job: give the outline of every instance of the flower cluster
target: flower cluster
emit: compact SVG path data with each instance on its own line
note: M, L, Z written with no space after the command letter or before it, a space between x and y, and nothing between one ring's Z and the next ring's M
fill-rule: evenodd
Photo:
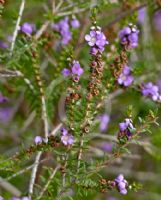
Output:
M70 25L71 23L71 27L74 28L78 28L80 26L79 21L75 18L72 19L69 25L69 21L68 17L65 17L65 18L61 20L56 24L53 25L53 28L60 33L62 38L61 42L63 45L67 45L72 38L72 33L70 31Z
M99 117L100 123L100 127L99 128L101 132L103 132L107 130L110 119L109 115L105 114L104 114Z
M154 83L149 82L147 83L142 85L142 94L147 97L149 97L154 101L156 101L161 102L161 95L159 93L159 87L158 86L153 84Z
M24 33L28 35L31 35L35 30L35 25L31 23L27 22L25 22L20 28L20 30Z
M119 84L124 86L127 87L131 85L134 79L132 75L131 77L131 72L130 68L126 65L125 64L123 71L120 75L117 80Z
M119 127L120 131L118 135L119 138L121 138L125 136L129 139L132 135L132 130L136 130L135 129L132 123L132 120L128 118L127 117L124 121L124 122L119 123Z
M89 34L85 35L85 39L88 43L89 47L90 45L91 47L90 53L93 55L95 55L99 52L101 52L101 54L104 50L105 45L108 44L108 40L107 42L106 37L103 32L102 32L100 27L91 27L91 30Z
M62 71L62 75L65 77L70 76L68 75L73 75L73 79L76 81L79 81L80 76L82 75L84 71L83 68L81 68L79 61L75 61L75 60L72 62L71 69L64 68Z
M138 37L139 31L136 26L135 26L131 24L128 24L130 25L122 29L119 33L119 37L122 45L124 45L130 48L136 48L138 45Z
M127 194L127 188L128 184L126 180L125 180L123 175L121 173L115 180L116 185L120 193L120 194L125 195Z
M74 142L74 137L70 134L69 134L67 129L63 128L61 130L61 141L65 146L70 145L72 145Z

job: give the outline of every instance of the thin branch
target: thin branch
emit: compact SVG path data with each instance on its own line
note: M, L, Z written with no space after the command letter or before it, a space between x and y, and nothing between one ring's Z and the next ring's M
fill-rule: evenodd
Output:
M13 50L14 50L15 43L18 33L20 25L21 20L25 5L25 0L22 0L20 7L18 16L15 28L13 35L13 37L10 50L10 58L13 54Z
M0 177L0 185L1 187L9 192L13 195L19 197L21 194L21 192L14 186L6 180Z
M12 179L12 178L16 178L15 177L20 175L33 168L35 164L33 164L23 169L12 175L5 179L6 180L8 181ZM40 161L39 164L47 160L49 159L44 159Z
M51 135L55 136L58 130L60 130L61 126L62 128L63 123L60 122L52 131L50 134Z
M36 157L34 165L32 172L30 181L29 186L29 197L30 199L33 193L33 189L36 177L36 175L39 163L41 155L42 155L42 151L38 152L38 154L36 156Z

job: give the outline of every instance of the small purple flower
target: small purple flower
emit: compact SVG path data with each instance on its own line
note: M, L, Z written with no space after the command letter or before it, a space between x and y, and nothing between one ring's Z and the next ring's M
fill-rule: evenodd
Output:
M61 128L61 134L65 136L66 135L68 134L68 130L64 128Z
M123 181L124 180L124 176L121 174L119 175L118 175L116 179L115 180L115 181L117 184Z
M2 95L2 93L0 93L0 103L4 103L8 101L8 98Z
M95 56L96 54L97 56L98 50L98 49L94 47L93 46L90 50L90 54Z
M130 75L131 70L130 69L128 66L124 66L124 68L122 74L119 74L121 75L117 78L119 79L117 80L120 85L124 85L126 87L130 86L132 83L134 79L133 76Z
M129 26L122 29L119 33L119 37L122 45L126 45L131 48L134 48L138 46L138 38L139 30L134 26L130 24Z
M0 195L0 200L4 200L5 199L1 196Z
M109 115L105 114L104 114L99 117L100 123L100 127L99 128L101 132L102 130L102 132L107 130L110 119Z
M35 144L38 145L42 143L43 141L42 137L40 136L36 136L34 140Z
M155 29L157 30L155 31L161 32L161 12L159 9L154 15L154 19L153 20Z
M22 199L20 200L32 200L28 197L22 197Z
M79 62L77 61L73 61L72 69L70 70L72 70L72 74L75 75L81 76L82 75L84 71L81 67Z
M126 188L128 183L127 182L124 178L124 177L121 173L115 180L115 182L120 193L120 194L125 195L127 194L127 189Z
M104 47L107 43L108 45L108 41L107 41L105 36L103 32L100 31L102 30L91 30L89 34L85 35L85 39L88 43L88 45L92 47L92 52L93 52L92 54L94 55L94 51L96 55L96 50L100 50L98 51L102 52L104 51Z
M129 128L131 129L135 129L132 123L132 120L127 118L126 118L124 122L120 123L119 124L120 131L122 132Z
M1 108L0 109L0 121L4 123L8 123L12 116L13 112L13 111L12 107L3 107Z
M63 33L69 30L68 17L65 17L65 18L59 21L56 25L57 26L57 30L61 32L62 33Z
M80 23L79 23L78 19L74 18L71 20L71 24L72 28L79 28L80 27Z
M144 21L146 16L146 8L144 7L138 10L138 22L141 24L143 24Z
M62 143L65 145L72 145L74 142L74 137L71 135L70 134L66 135L64 137L64 134L61 138Z
M109 142L102 142L100 147L103 151L107 152L111 152L113 147L113 144Z
M61 129L62 136L61 137L61 141L65 146L70 145L72 145L74 142L74 138L70 133L69 135L68 131L64 128Z
M69 69L65 68L62 70L62 74L64 77L68 77L71 73Z
M125 195L127 194L127 189L120 189L120 194Z
M90 34L89 35L85 35L85 39L88 43L89 46L93 47L96 43L96 31L90 31Z
M31 35L33 32L35 28L35 25L31 23L25 22L27 23L25 23L21 26L21 30L23 33Z
M3 49L7 49L9 46L7 43L1 40L0 41L0 48Z
M70 31L65 31L67 32L62 32L62 39L61 43L65 45L67 45L72 38L72 35Z
M72 35L69 29L68 17L65 17L65 18L61 20L56 24L53 25L53 28L60 33L62 38L61 42L63 45L67 45L72 38Z
M154 83L148 82L150 83L143 84L142 87L142 94L145 96L149 97L154 101L156 101L161 102L161 95L159 93L159 87L158 86L153 84Z

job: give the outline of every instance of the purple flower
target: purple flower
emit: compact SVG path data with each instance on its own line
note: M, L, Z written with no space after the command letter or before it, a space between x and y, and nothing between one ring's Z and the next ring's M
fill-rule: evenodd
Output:
M159 93L159 87L158 86L153 84L154 83L148 82L150 83L143 84L142 87L142 94L145 96L150 97L153 101L157 101L161 102L161 95Z
M109 115L105 114L104 114L99 117L100 123L100 127L99 128L101 132L102 130L102 132L107 130L110 119Z
M42 143L43 141L42 137L40 136L36 136L34 140L35 144L38 145Z
M125 195L127 194L127 189L120 189L120 194Z
M65 32L69 30L68 17L65 17L65 18L59 21L55 26L58 32L59 30L61 33Z
M113 144L109 142L102 142L101 144L101 148L102 150L107 152L111 152L113 147Z
M132 120L127 118L126 118L124 122L120 123L119 124L120 131L122 132L129 128L131 129L135 129L132 123Z
M115 181L117 184L123 181L124 180L124 176L121 174L119 175L118 175L116 179L115 180Z
M0 48L3 49L7 49L9 46L7 43L1 40L0 41Z
M61 128L61 134L65 136L66 135L68 134L68 130L64 128Z
M98 53L98 49L94 47L93 46L90 50L90 54L95 55Z
M92 47L92 52L95 52L96 55L96 50L98 50L102 52L104 51L104 47L107 43L108 45L108 41L107 41L105 36L103 32L100 31L102 30L91 30L89 34L85 35L85 39L88 43L88 45ZM93 55L95 54L93 53L92 53Z
M133 76L130 75L131 70L130 69L128 66L125 66L123 70L122 74L119 74L121 75L117 78L119 79L117 80L120 85L124 85L126 87L130 86L132 83L134 79Z
M0 195L0 200L4 200L5 199L1 196Z
M138 10L138 21L141 25L143 23L146 16L146 8L144 7Z
M153 21L154 22L154 26L156 30L156 31L161 32L161 11L159 10L155 13Z
M23 33L31 35L33 32L35 28L35 25L31 23L25 22L27 23L25 23L21 26L21 30Z
M0 103L4 103L8 101L8 98L2 95L2 93L0 93Z
M72 28L79 28L80 27L80 23L79 23L78 19L75 18L71 20L71 24Z
M65 68L62 70L62 75L65 77L69 76L71 73L69 69Z
M115 182L120 193L120 194L125 195L127 194L127 188L126 190L127 185L127 181L125 180L123 175L121 173L115 180Z
M71 39L72 37L72 35L69 29L68 18L69 17L65 17L65 18L61 20L56 24L53 25L53 27L56 31L60 32L62 38L61 43L65 45L67 45Z
M77 61L73 61L72 69L70 70L72 70L72 74L75 75L81 76L82 75L84 71L81 67L79 62Z
M70 134L68 132L64 127L63 129L61 129L62 136L61 137L61 141L65 146L70 145L72 145L74 142L74 137Z
M130 24L129 26L122 29L119 33L119 37L122 45L126 45L131 48L134 48L138 46L138 38L139 30L136 30L138 29L134 26Z
M72 38L72 35L70 31L67 31L62 33L62 38L61 43L65 45L67 45Z
M30 198L28 197L22 197L22 199L20 200L30 200Z
M13 113L13 109L10 107L4 107L0 108L0 121L4 123L8 123Z

